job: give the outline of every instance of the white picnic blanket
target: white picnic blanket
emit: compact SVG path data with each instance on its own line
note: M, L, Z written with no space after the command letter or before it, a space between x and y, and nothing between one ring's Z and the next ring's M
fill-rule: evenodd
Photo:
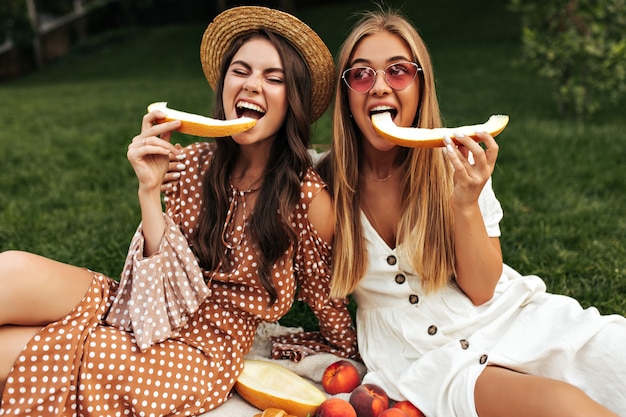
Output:
M246 359L265 360L279 364L308 380L319 388L323 390L321 386L321 378L327 366L338 360L344 359L332 354L322 353L309 356L296 363L290 360L274 360L270 359L271 347L270 337L288 333L302 331L302 328L294 328L281 326L275 323L264 323L259 326L253 346ZM232 397L219 407L209 412L200 415L199 417L251 417L262 411L249 404L235 393ZM355 361L351 361L357 368L363 377L365 370L364 365ZM347 399L350 394L338 394L333 396Z

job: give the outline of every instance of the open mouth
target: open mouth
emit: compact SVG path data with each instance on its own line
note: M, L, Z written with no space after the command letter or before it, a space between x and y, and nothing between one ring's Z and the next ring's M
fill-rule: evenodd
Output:
M388 112L391 114L393 120L397 115L398 114L398 110L394 108L389 106L385 106L381 105L382 106L377 106L371 109L370 112L370 119L373 115Z
M253 118L257 120L264 116L266 112L263 108L256 104L245 101L241 101L236 104L236 111L238 117L248 117Z

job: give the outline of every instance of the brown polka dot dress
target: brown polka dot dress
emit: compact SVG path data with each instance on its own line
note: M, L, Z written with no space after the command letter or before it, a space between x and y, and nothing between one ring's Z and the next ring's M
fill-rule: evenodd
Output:
M317 234L307 219L308 204L325 185L313 170L306 172L301 184L301 199L294 211L292 224L300 238L272 268L272 278L277 291L277 302L272 304L258 277L256 267L257 254L248 239L248 224L242 221L237 208L245 203L245 194L233 188L229 216L238 226L224 225L230 263L214 271L202 271L188 245L201 205L201 178L212 159L212 144L196 142L185 150L187 167L180 180L166 196L166 231L158 253L146 258L142 258L143 238L140 225L132 241L120 282L96 273L83 301L64 318L45 327L30 341L16 361L7 381L2 397L0 416L189 416L207 412L226 401L243 365L243 356L250 349L257 326L261 321L276 321L289 311L295 296L308 303L320 322L320 332L330 351L348 357L356 357L356 339L345 300L329 300L330 276L329 272L330 248Z

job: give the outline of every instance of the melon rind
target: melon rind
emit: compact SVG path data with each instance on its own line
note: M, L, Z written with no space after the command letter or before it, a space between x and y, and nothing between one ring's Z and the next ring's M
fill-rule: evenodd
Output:
M393 121L391 113L385 111L384 113L374 114L371 118L374 128L377 132L386 139L396 144L406 147L441 147L445 146L443 139L446 134L455 142L455 132L461 132L467 136L471 137L475 140L480 140L477 136L477 132L488 132L494 137L501 133L507 125L510 117L506 115L492 115L485 123L473 125L462 126L451 128L431 128L399 127Z
M220 120L195 114L172 109L167 107L167 102L156 102L148 105L148 111L159 110L167 115L164 119L157 120L157 123L161 123L176 120L180 120L181 124L179 132L191 135L205 137L221 137L230 136L248 130L256 124L256 120L249 117L243 117L236 119L224 120Z
M320 404L326 400L326 396L323 392L310 382L288 369L280 365L266 361L258 360L245 360L244 368L235 385L235 389L241 397L252 405L261 410L269 408L276 408L284 410L290 415L301 417L313 416Z

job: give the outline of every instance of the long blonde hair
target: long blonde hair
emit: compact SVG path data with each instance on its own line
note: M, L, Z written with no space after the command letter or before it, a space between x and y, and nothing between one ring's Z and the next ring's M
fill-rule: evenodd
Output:
M441 149L419 149L403 148L401 154L401 172L408 172L402 183L402 216L397 229L397 247L421 278L424 289L428 292L445 286L454 274L454 256L453 219L449 202L452 191L452 170ZM331 187L335 203L337 225L333 253L333 275L331 293L332 297L343 297L352 292L365 273L367 266L367 254L360 216L359 195L359 153L361 136L355 123L351 120L346 87L338 76L333 119L333 138L330 152L321 163L320 171ZM432 63L426 46L414 26L398 13L380 10L365 13L344 42L339 52L337 66L340 75L348 66L355 46L365 37L379 32L389 32L401 38L409 47L415 60L422 68L420 79L420 102L413 126L430 128L441 127L441 118L436 94Z

